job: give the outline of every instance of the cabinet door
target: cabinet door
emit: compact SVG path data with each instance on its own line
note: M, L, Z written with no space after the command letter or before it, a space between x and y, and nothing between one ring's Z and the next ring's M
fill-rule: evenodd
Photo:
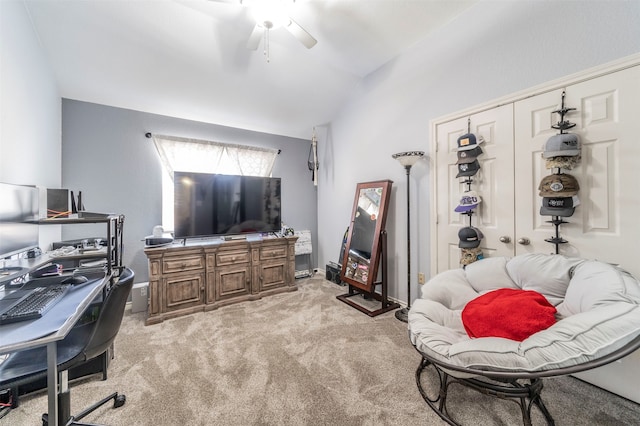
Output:
M250 294L251 268L248 263L240 265L223 267L219 267L216 271L215 275L216 275L215 281L216 285L215 292L215 300L222 300L247 294Z
M436 194L437 218L436 232L437 250L433 255L436 259L437 265L433 274L446 270L460 267L460 253L458 232L462 227L471 225L480 229L485 234L481 246L485 256L511 256L513 252L513 243L500 243L500 237L504 235L512 238L514 226L513 173L513 105L505 105L440 124L436 127L437 159L437 171L435 187ZM485 142L480 145L484 153L478 157L481 168L472 179L471 189L481 195L482 201L472 218L454 211L460 200L461 194L469 189L463 178L455 178L458 172L457 161L457 138L466 133L469 119L471 132L484 138Z
M200 305L203 301L204 283L204 273L186 273L184 274L176 274L168 275L162 278L164 293L164 307L166 312Z
M259 267L259 275L258 279L259 283L259 290L260 292L272 289L286 286L288 281L287 278L287 263L286 259L265 262L262 262Z

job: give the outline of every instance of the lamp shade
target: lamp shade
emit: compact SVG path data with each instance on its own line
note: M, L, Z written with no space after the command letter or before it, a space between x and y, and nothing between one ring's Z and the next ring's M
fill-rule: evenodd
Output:
M392 157L400 162L402 166L407 167L411 167L419 160L424 156L424 151L407 151L409 152L404 152L393 154Z

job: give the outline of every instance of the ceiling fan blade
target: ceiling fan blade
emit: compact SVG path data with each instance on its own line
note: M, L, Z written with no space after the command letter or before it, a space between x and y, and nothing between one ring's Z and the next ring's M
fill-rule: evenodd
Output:
M262 37L264 30L264 28L259 25L256 24L248 40L246 45L247 49L253 50L257 50L258 47Z
M290 22L285 27L288 31L306 47L309 49L313 47L318 41L313 37L305 30L291 18L289 18Z

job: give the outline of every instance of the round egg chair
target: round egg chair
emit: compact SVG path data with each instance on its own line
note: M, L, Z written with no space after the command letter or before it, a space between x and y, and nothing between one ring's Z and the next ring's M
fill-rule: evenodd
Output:
M448 393L459 384L489 395L512 400L519 404L524 424L530 426L532 407L538 407L549 425L555 424L552 415L542 399L543 379L571 374L599 367L621 358L640 348L640 284L638 280L617 266L599 261L565 257L561 255L529 254L508 258L485 258L460 269L445 271L435 276L423 286L421 297L415 301L408 314L409 339L423 358L415 374L419 391L429 406L449 424L457 425L454 409L447 406ZM435 369L439 382L437 389L428 389L421 377L427 369Z

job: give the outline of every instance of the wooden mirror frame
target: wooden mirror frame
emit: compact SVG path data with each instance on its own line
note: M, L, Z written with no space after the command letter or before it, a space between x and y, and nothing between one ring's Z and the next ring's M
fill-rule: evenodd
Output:
M374 293L377 278L381 252L381 233L385 230L386 218L391 190L392 180L383 180L370 182L358 183L348 233L342 261L341 277L342 281L369 293ZM368 269L365 280L361 280L355 279L354 274L348 271L353 270L351 264L355 262L350 261L350 249L352 245L356 218L358 217L358 210L360 195L363 191L372 188L381 188L380 201L374 232Z

